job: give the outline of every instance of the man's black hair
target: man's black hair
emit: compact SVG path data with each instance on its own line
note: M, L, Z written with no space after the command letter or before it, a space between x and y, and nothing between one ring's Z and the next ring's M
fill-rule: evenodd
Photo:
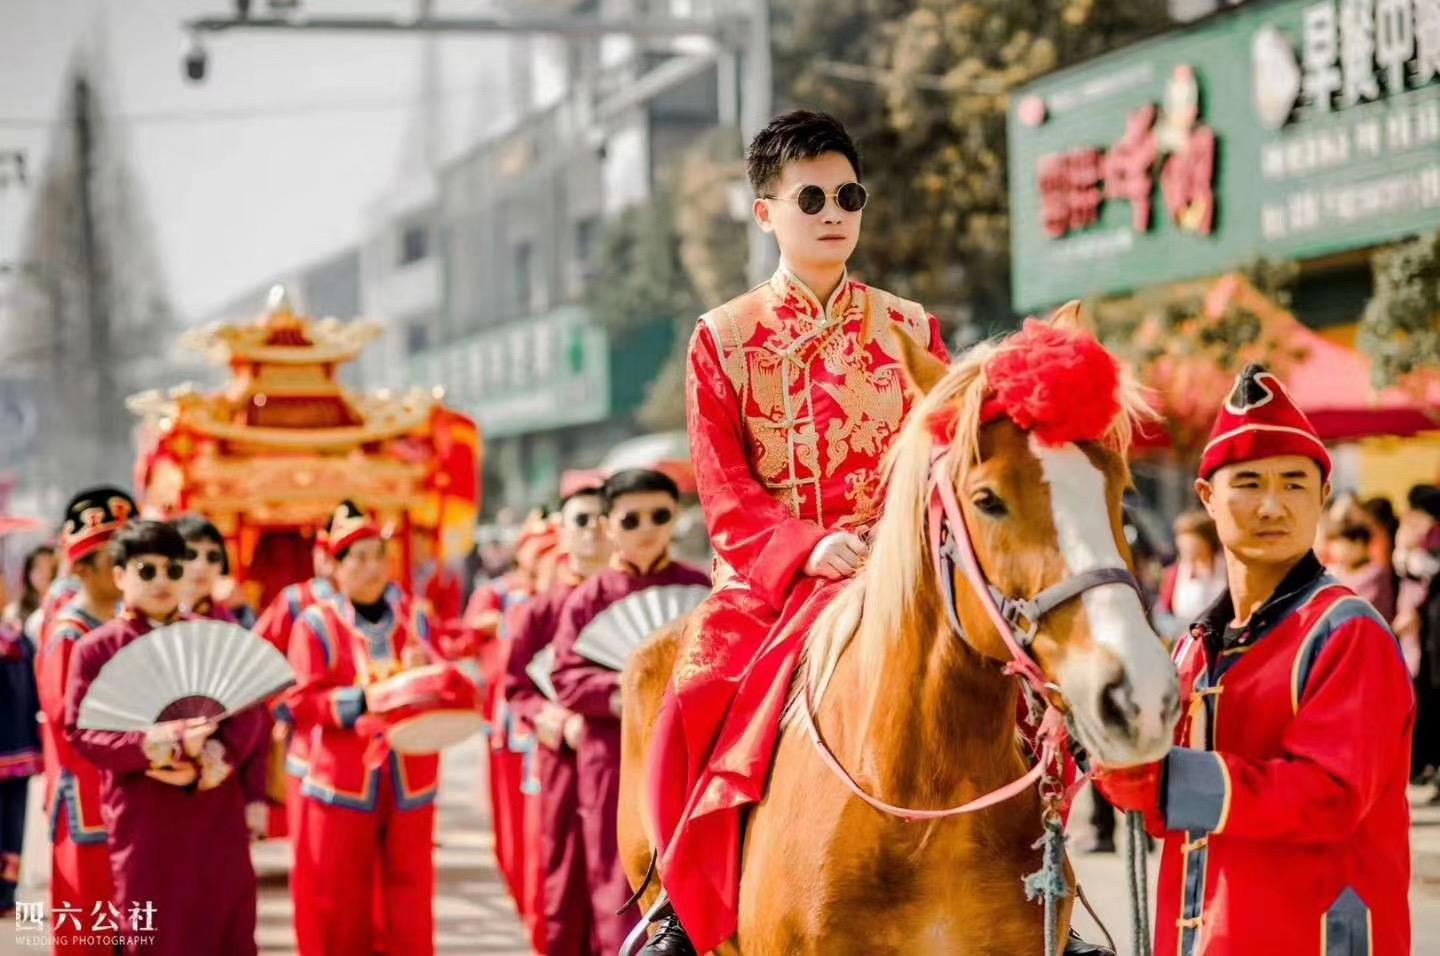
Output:
M581 498L593 497L604 500L604 490L603 486L584 486L562 497L559 503L559 508L562 509L569 501Z
M864 177L858 149L842 124L830 114L806 110L796 110L776 116L751 142L746 154L747 175L757 197L769 196L780 178L785 165L792 162L815 159L828 153L840 153L851 163L858 181Z
M221 574L228 576L230 572L230 567L228 549L224 537L215 525L203 516L195 515L184 515L175 522L175 527L187 543L207 541L218 546L222 557L221 566Z
M624 470L614 473L605 483L603 489L603 507L606 514L610 513L616 500L625 495L632 494L657 492L666 494L678 501L680 495L676 483L668 476L656 470L638 468Z
M115 563L123 567L133 560L145 556L156 556L169 558L173 563L183 560L186 549L186 541L177 529L167 522L151 520L140 520L129 524L115 537L110 546Z

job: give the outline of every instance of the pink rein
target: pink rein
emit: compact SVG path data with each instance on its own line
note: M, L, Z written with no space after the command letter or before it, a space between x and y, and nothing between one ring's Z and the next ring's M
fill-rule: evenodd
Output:
M930 475L931 499L929 511L929 532L933 562L938 581L948 574L941 552L942 531L947 530L957 547L961 569L1005 643L1011 658L1005 665L1005 673L1022 678L1037 699L1047 703L1038 728L1039 760L1023 777L963 804L945 809L925 810L895 806L865 791L843 766L818 730L811 684L807 678L802 713L807 731L823 762L857 798L879 812L911 822L942 819L976 812L1003 803L1039 782L1060 758L1068 738L1063 714L1050 699L1051 686L1036 662L1017 640L1012 627L1002 613L975 554L973 544L952 483L947 479L949 452L938 452L932 461Z

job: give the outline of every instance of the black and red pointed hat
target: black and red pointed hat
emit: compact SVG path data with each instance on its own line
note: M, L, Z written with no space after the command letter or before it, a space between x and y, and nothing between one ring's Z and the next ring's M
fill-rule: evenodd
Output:
M1318 465L1323 480L1327 480L1332 469L1331 457L1312 424L1290 397L1277 377L1261 365L1251 363L1238 377L1217 418L1202 456L1199 478L1208 479L1221 467L1243 461L1290 455L1310 458Z

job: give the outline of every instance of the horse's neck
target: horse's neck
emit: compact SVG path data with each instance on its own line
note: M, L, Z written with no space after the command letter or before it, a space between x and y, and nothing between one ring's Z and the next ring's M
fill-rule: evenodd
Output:
M939 605L915 608L899 637L882 635L860 623L857 652L836 679L850 685L833 698L857 702L844 709L859 718L845 729L846 745L888 802L929 808L959 803L1008 782L1015 775L1017 695L1015 684L994 664L982 658L953 634Z

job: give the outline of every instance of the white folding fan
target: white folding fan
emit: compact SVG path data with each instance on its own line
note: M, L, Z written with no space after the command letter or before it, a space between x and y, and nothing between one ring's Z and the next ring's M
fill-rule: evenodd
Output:
M639 591L615 603L595 617L581 632L574 647L576 653L593 662L614 670L622 670L635 650L660 629L695 609L711 592L710 588L697 585L666 585Z
M234 624L207 620L188 620L146 633L121 649L101 668L80 705L78 728L119 732L142 730L168 720L198 716L223 718L266 700L295 683L295 676L285 657L263 638Z
M558 703L558 694L553 683L552 676L555 664L555 654L553 644L548 644L534 656L525 669L527 674L546 698L553 703Z

